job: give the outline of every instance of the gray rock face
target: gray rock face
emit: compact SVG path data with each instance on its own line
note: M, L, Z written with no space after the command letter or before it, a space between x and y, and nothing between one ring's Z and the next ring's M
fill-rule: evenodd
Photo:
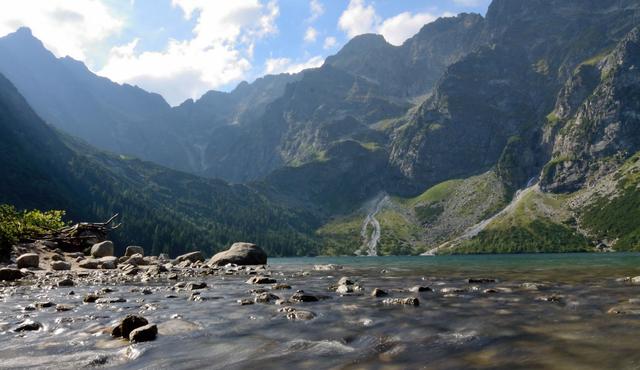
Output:
M185 261L194 262L200 261L204 261L204 257L200 251L194 251L196 252L192 252L184 254L179 256L175 258L175 263L180 263Z
M261 265L267 263L267 255L261 248L254 244L242 242L238 242L233 244L229 250L218 253L209 260L208 264L212 266L217 265L225 265L229 263L240 265Z
M125 256L129 257L135 254L139 254L142 256L144 256L144 251L143 247L137 246L128 246L125 251Z
M50 265L52 270L58 271L69 270L71 269L71 264L67 262L63 261L52 261Z
M0 268L0 281L12 281L20 279L25 275L18 269L12 268Z
M114 255L114 246L112 242L110 241L103 241L105 242L98 243L93 245L91 249L91 256L95 258L98 258L112 256Z
M553 147L552 158L543 169L541 177L541 188L546 191L557 192L573 192L584 186L588 179L592 178L596 180L617 169L618 165L640 149L640 103L637 98L640 93L640 72L637 67L640 62L640 28L635 28L622 39L613 51L593 66L582 66L576 70L560 92L554 113L554 130L547 130L547 136L553 139Z
M39 255L34 253L26 253L18 257L16 261L18 268L37 268L39 264Z

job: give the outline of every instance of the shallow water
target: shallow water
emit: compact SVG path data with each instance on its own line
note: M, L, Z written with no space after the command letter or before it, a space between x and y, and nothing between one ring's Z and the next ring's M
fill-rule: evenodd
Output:
M103 286L80 286L48 289L23 286L4 288L0 305L0 368L77 368L89 365L129 369L270 368L355 369L458 369L462 368L501 369L640 369L640 286L616 279L640 275L640 254L547 254L541 255L408 257L366 257L269 259L271 277L292 286L292 290L276 290L271 292L286 299L298 289L329 298L318 302L294 304L296 308L312 311L318 316L311 321L291 321L277 310L283 306L272 304L239 305L236 300L254 297L249 291L261 286L245 284L246 276L206 276L185 281L206 281L209 287L201 292L205 301L189 301L190 292L169 290L176 281L116 286L105 296L126 298L127 302L108 304L82 304L82 296ZM129 313L141 314L160 327L157 341L132 345L124 341L112 339L104 330ZM348 276L365 287L363 295L341 296L327 288L342 276ZM419 297L419 307L382 304L382 299L369 296L373 287L389 291L391 297ZM27 315L45 325L41 331L18 333L9 331ZM74 305L73 311L57 312L54 307L25 312L23 306L42 301ZM337 264L344 268L336 271L315 271L312 265ZM416 285L430 286L435 292L412 293L405 290ZM497 283L469 284L467 278L497 278ZM540 290L524 289L521 284L527 282L539 284ZM613 306L628 314L607 314ZM153 294L143 295L140 290L150 286ZM447 293L447 288L461 288L459 293ZM487 288L494 288L497 293L484 293Z

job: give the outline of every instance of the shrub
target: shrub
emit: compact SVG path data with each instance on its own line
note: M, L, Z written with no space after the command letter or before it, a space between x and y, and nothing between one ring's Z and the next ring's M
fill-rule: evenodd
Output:
M11 246L22 240L35 238L50 231L64 227L66 224L62 219L65 213L64 211L55 210L43 212L38 210L26 211L19 211L10 205L0 205L0 259L8 258Z

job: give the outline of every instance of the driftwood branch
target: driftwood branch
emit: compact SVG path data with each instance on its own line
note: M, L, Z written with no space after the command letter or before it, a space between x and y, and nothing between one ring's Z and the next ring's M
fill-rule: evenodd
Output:
M38 238L38 239L57 243L63 250L72 251L80 251L93 244L106 240L109 233L121 226L121 223L112 225L113 221L120 215L115 213L111 218L104 222L98 223L90 223L82 222L50 232Z

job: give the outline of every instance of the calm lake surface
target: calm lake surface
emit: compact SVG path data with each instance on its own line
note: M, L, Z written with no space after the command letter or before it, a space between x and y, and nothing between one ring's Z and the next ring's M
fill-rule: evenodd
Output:
M191 291L172 288L176 280L122 285L82 285L65 288L19 286L2 288L0 305L0 368L76 368L94 366L99 368L152 369L457 369L640 369L640 286L622 278L640 276L640 254L540 254L520 255L409 257L274 258L269 260L268 273L280 283L288 284L294 289L270 291L285 300L298 289L325 298L317 302L291 304L297 308L313 312L317 317L307 321L288 320L275 303L240 306L237 299L253 299L252 289L271 287L245 284L248 276L195 276L181 281L205 281L209 287L201 292L202 301L190 300ZM132 345L109 337L105 330L129 313L140 314L159 326L160 333L156 341ZM124 298L127 302L104 304L82 304L82 297L105 286L113 289L104 296ZM358 294L342 296L328 288L345 275L365 289ZM10 330L27 317L42 323L44 328L36 332L15 333ZM45 301L71 305L72 311L57 312L54 307L25 311L24 306ZM386 305L381 300L388 298L418 297L420 306ZM384 289L390 296L378 298L369 295L374 288ZM316 271L314 265L340 265L338 270ZM430 287L434 291L412 292L407 289L417 285ZM468 278L492 278L496 282L468 283ZM143 288L150 288L150 294L141 294Z

